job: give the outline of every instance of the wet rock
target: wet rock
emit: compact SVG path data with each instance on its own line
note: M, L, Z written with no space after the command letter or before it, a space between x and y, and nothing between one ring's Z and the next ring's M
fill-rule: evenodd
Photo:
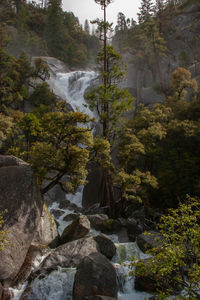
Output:
M143 228L142 227L135 218L128 218L127 223L127 229L128 235L130 240L134 242L136 239L137 235L141 234L143 232Z
M19 271L23 263L39 223L42 211L42 201L39 189L36 184L33 171L30 165L13 156L0 156L0 211L7 210L8 211L5 217L4 230L9 231L8 237L10 241L6 246L4 250L0 252L0 279L6 286L6 282L9 284L15 277Z
M102 214L106 214L107 216L108 212L108 206L102 207L99 206L99 203L96 203L94 204L89 207L84 209L83 211L85 215L91 215Z
M19 299L20 300L29 300L30 298L29 297L32 291L32 290L31 286L28 286L24 291Z
M51 209L50 211L51 213L56 219L63 215L65 212L61 210L55 209Z
M73 241L60 246L54 250L51 251L51 252L46 258L43 262L39 270L38 270L31 275L30 281L34 280L36 277L41 276L43 277L50 273L51 271L56 270L59 266L65 268L72 267L76 267L84 257L89 255L92 253L100 251L96 242L92 237L87 237L89 238L84 238Z
M87 235L90 231L90 223L88 219L85 215L81 215L73 221L70 225L66 227L62 234L61 239L61 244L67 243L67 242L78 239L82 238Z
M102 232L107 233L114 232L114 233L120 230L121 228L120 222L118 220L112 219L107 219L109 220L105 220L103 223L104 227L102 228Z
M162 244L162 238L159 234L159 233L154 231L150 231L146 233L143 233L137 236L137 243L140 248L143 252L147 252L146 251L158 246Z
M75 278L73 290L73 300L82 300L86 297L93 297L97 295L106 296L117 299L117 285L116 274L115 270L113 266L106 257L99 253L93 253L88 256L84 258L78 266Z
M34 238L32 242L32 243L37 244L47 245L50 247L54 248L58 245L59 239L60 238L58 233L57 226L53 218L46 205L43 205L43 210L40 222L38 227Z
M122 227L127 227L127 220L121 217L117 219Z
M56 185L56 186L47 192L44 196L45 203L46 203L48 207L52 205L55 202L59 203L63 201L65 201L66 197L66 193L60 188L60 185Z
M63 219L63 221L67 221L66 222L75 220L78 216L79 218L79 214L69 213L71 214L66 215Z
M61 209L65 209L69 207L70 205L70 201L66 199L63 199L63 200L59 202L59 208Z
M0 299L3 300L11 300L13 297L14 296L12 291L7 288L3 288L2 290L1 297Z
M108 216L105 214L96 214L94 215L87 215L88 218L90 222L92 228L97 229L95 230L99 230L101 231L105 229L105 227L104 222L108 220Z
M94 239L97 243L99 247L100 252L109 259L113 259L112 258L116 253L116 247L112 240L105 235L103 234L97 235L99 236L94 237Z
M16 286L19 284L24 283L27 279L31 272L32 267L33 265L33 261L38 253L40 252L40 250L37 246L33 245L31 245L27 253L26 257L22 266L20 270L17 275L13 281L12 285L15 286Z

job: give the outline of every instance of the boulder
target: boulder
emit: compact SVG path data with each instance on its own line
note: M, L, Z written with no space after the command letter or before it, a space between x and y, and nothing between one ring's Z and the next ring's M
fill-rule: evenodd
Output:
M9 232L8 236L10 243L6 245L5 249L0 252L0 280L5 284L13 280L19 271L23 263L39 223L42 211L42 201L39 189L35 182L33 171L30 165L19 159L13 156L0 156L0 211L7 211L4 224L3 229Z
M103 234L97 235L99 236L94 237L94 239L97 243L99 247L100 252L109 259L113 259L112 258L116 253L116 247L112 240L105 235Z
M54 216L55 219L59 219L59 217L63 215L65 212L65 211L58 209L50 209L50 213Z
M89 238L84 238L73 241L60 246L54 250L51 251L51 252L45 259L41 265L40 269L33 273L30 280L34 279L42 274L42 276L46 276L48 274L52 271L57 269L58 267L59 266L65 268L72 267L76 267L84 257L89 255L92 253L100 251L96 242L92 237L87 237Z
M97 295L105 296L117 299L117 283L116 274L115 270L113 266L106 257L99 253L93 253L88 256L84 258L78 266L75 278L73 290L73 300L82 300L86 297L93 297Z
M103 226L102 231L105 233L111 233L119 231L121 229L121 225L119 221L114 219L107 219L109 220L105 220L103 223Z
M83 212L85 215L89 215L104 214L108 214L109 210L108 206L100 207L100 204L98 203L96 203L92 205L87 208L84 209Z
M100 230L100 231L104 229L105 229L105 227L104 222L108 220L108 216L105 214L97 214L93 215L87 215L88 218L90 222L92 228L97 229L95 230Z
M66 194L60 187L60 185L57 185L54 187L45 194L44 197L45 203L46 203L48 207L52 205L54 202L58 202L58 203L62 201L64 202L66 199Z
M32 242L32 243L36 244L47 245L50 247L55 247L58 245L59 237L59 236L56 224L53 218L46 205L45 203L43 206L43 210L39 225L37 229L36 233Z
M162 244L162 238L159 234L159 233L154 231L150 231L146 233L143 233L137 236L137 243L140 249L144 252L145 252Z
M14 280L13 281L12 286L17 286L20 284L24 283L27 279L30 274L33 267L33 262L38 253L41 253L41 250L36 246L35 245L31 245L28 251L23 264Z
M81 215L76 219L68 226L65 229L62 234L61 239L61 244L67 243L67 242L75 240L82 238L87 235L90 231L90 223L88 219L85 215Z
M64 219L62 220L67 222L75 220L78 216L79 218L79 214L71 213L67 215L63 218Z
M137 220L134 218L128 218L127 223L127 229L128 235L130 240L134 242L136 240L136 236L142 233L143 231L143 230L142 226L139 225Z

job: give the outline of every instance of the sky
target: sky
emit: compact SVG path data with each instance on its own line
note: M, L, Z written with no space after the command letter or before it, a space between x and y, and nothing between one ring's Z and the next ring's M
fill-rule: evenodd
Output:
M100 5L96 4L94 0L64 0L62 1L63 5L63 10L69 11L73 12L75 16L79 18L80 23L84 25L84 23L85 19L92 20L96 19L97 18L103 18L103 12L101 9ZM107 19L109 22L113 22L114 26L116 25L117 17L118 12L121 12L125 14L126 18L132 18L136 20L137 20L137 16L138 8L140 5L141 0L114 0L107 8Z

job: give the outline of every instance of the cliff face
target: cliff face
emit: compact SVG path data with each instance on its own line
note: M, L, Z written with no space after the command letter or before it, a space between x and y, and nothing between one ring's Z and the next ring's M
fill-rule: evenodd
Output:
M6 212L3 229L7 232L9 242L0 253L0 277L1 283L8 284L14 279L21 267L30 245L34 237L40 218L42 211L42 202L40 192L36 184L33 171L30 165L19 159L13 156L0 156L0 212L8 211Z
M170 75L174 70L181 66L189 69L192 75L197 81L199 88L200 86L200 3L196 3L195 5L192 5L179 14L170 21L170 32L167 33L166 45L168 49L167 57L159 59L160 67L164 84L167 87L169 83ZM136 59L134 55L129 53L134 53L134 49L130 49L125 53L123 53L123 59L127 66L127 72L126 77L123 83L123 87L128 88L132 94L136 97L138 103L143 103L146 105L157 102L161 102L165 99L165 95L161 93L156 92L156 86L158 86L160 82L158 73L155 65L149 65L146 63L140 64L136 63Z

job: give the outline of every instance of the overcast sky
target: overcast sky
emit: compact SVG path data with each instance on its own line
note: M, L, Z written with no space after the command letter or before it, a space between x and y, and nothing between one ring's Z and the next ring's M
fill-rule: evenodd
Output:
M63 0L63 10L69 11L73 11L74 15L78 17L81 24L84 24L85 19L92 20L96 19L97 18L103 18L103 12L101 9L100 5L96 4L94 0ZM127 18L133 18L137 21L137 16L138 8L140 5L140 0L115 0L110 4L107 9L107 18L109 22L113 22L115 26L116 24L117 16L118 12L120 12L124 13Z

